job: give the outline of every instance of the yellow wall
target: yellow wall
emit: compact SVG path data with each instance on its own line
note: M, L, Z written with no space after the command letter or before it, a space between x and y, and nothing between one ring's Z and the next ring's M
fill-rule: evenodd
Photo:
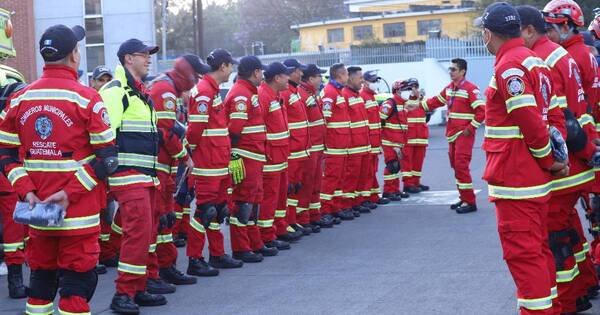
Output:
M420 0L418 1L413 1L396 4L376 5L372 5L366 4L359 9L359 12L372 12L395 11L404 11L409 9L410 5L424 5L447 6L460 6L462 1L460 0L447 0L443 1L437 0Z
M299 31L302 51L318 51L318 45L322 44L325 49L339 49L348 48L352 45L358 45L362 42L353 40L353 27L361 25L373 25L373 37L385 43L409 42L419 40L425 40L428 35L417 35L417 21L422 20L441 19L441 26L442 36L447 36L453 38L460 38L475 31L472 26L475 16L475 12L460 12L454 13L432 14L427 12L423 15L405 17L376 19L364 21L358 21L306 27L301 27ZM384 24L398 22L405 22L405 37L384 38ZM344 42L328 43L327 29L344 28Z

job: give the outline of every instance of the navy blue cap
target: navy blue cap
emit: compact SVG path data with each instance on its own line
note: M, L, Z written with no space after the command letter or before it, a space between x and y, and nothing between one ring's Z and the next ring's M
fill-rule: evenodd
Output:
M474 23L476 27L483 27L495 33L505 35L514 36L518 36L520 32L521 21L517 10L511 5L505 2L497 2L488 6L481 17L477 18Z
M274 62L270 64L269 64L267 68L264 73L265 78L267 79L271 79L278 75L284 74L289 75L295 71L295 68L285 66L283 63L279 62Z
M310 64L306 65L306 70L303 70L303 76L305 77L309 77L317 75L326 73L328 71L318 67L316 64Z
M85 36L85 31L82 26L77 25L72 28L59 24L50 27L44 31L39 41L40 53L43 59L51 62L61 60L70 54L75 48L78 42L82 40Z
M93 71L92 75L92 79L97 80L102 76L105 75L109 75L112 79L113 75L109 68L104 65L98 65Z
M160 50L158 46L151 46L145 45L142 41L138 39L134 38L127 40L120 45L117 55L121 63L123 64L124 56L128 54L143 53L148 53L151 55L156 53Z
M368 82L374 83L381 79L382 78L378 76L376 70L369 70L371 71L366 71L363 75L363 79Z
M259 58L255 56L245 56L240 59L238 67L238 73L249 74L254 71L257 70L267 70L267 66L263 65Z
M582 35L584 40L584 44L590 46L594 46L594 42L595 42L594 38L590 31L585 31L581 32Z
M203 62L199 56L192 54L186 54L181 57L184 59L191 65L197 74L203 75L210 72L211 71L211 67Z
M290 58L292 59L286 59L283 63L285 66L290 67L304 71L307 69L307 66L303 64L302 64L296 59Z
M536 8L532 6L528 5L522 5L515 7L518 13L521 21L521 26L526 26L531 25L535 28L538 33L546 33L546 23L543 16L542 12Z
M219 48L214 50L207 56L207 64L214 68L220 67L220 65L224 63L239 64L239 62L232 57L231 53L224 49Z

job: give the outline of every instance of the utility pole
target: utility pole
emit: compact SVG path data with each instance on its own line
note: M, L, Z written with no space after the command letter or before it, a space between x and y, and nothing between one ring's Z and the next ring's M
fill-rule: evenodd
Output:
M167 56L167 44L166 46L167 38L167 21L168 13L167 15L168 0L162 0L161 22L161 37L162 41L161 46L162 56L162 60L166 60Z
M194 28L193 32L194 40L194 46L195 52L199 57L204 57L204 47L203 43L204 39L203 32L203 7L202 0L192 0L192 8L194 20Z

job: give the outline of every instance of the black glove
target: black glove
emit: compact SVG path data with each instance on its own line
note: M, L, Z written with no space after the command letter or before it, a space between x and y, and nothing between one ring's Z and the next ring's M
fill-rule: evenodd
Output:
M168 219L167 219L166 215L163 215L159 217L158 232L160 232L167 228L168 223Z
M166 219L166 225L169 229L173 227L175 225L176 221L176 215L174 211L171 211L165 215Z
M158 144L160 145L164 145L164 142L162 130L158 129L157 133L158 139Z
M301 182L299 182L295 184L295 194L297 194L300 190L302 187L303 186Z
M291 183L288 184L287 194L290 195L293 193L295 188L293 184Z
M389 172L393 174L397 174L400 170L400 163L398 159L394 159L387 162L386 163L386 168Z

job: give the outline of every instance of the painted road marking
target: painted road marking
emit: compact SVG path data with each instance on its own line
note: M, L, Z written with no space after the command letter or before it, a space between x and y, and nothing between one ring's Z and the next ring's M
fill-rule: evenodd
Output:
M411 194L409 198L404 199L400 202L392 202L388 204L382 206L396 206L400 205L405 206L417 206L422 205L427 206L446 205L450 205L455 203L459 201L459 195L457 190L453 190L451 191L429 191L423 192L416 194ZM482 190L475 190L474 193L477 194Z

